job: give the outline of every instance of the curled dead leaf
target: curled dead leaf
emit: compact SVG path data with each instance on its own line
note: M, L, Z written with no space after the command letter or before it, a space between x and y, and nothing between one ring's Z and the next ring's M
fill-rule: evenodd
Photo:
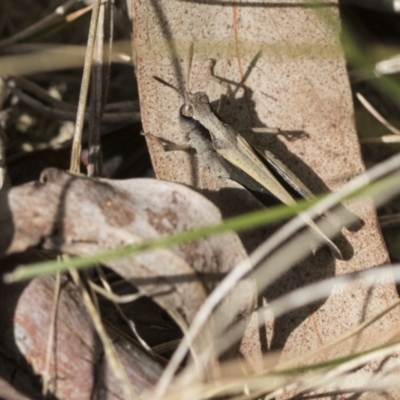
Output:
M8 233L0 244L1 251L6 254L22 251L32 245L73 255L82 255L130 244L168 234L172 234L205 225L218 223L221 219L218 209L201 195L182 185L150 179L139 179L122 181L96 180L74 176L55 169L48 169L43 173L40 181L11 189L2 200L1 218L3 231ZM167 311L183 331L187 329L207 295L222 277L238 263L246 258L246 253L235 233L227 233L216 237L202 240L170 249L160 249L116 260L107 261L107 265L145 294L153 297L154 301ZM244 325L253 307L255 296L255 289L252 283L244 281L222 304L227 326L233 321L241 320ZM205 346L213 346L212 329L206 328L199 336L192 349L195 360ZM202 372L207 376L212 375L216 367L214 358Z

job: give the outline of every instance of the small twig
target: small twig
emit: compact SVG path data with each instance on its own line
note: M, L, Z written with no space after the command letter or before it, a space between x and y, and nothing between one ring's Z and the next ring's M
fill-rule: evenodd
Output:
M383 135L385 136L377 137L372 137L360 138L360 143L366 144L371 143L380 143L384 144L393 143L399 143L400 141L400 136L394 135Z
M385 215L379 216L379 220L381 228L384 229L390 228L392 227L399 226L400 224L400 215L398 212L397 214Z
M121 304L128 303L132 302L139 299L139 298L143 297L143 293L137 293L126 295L117 295L113 292L105 289L91 281L88 281L89 285L93 290L94 291L102 296L107 299L115 303Z
M51 358L53 353L53 348L55 332L56 321L61 284L61 276L60 272L57 272L54 287L54 292L53 303L51 313L49 331L47 341L45 366L44 371L42 375L43 383L42 393L45 397L48 392L50 380L51 380L50 367Z
M90 81L90 76L93 57L97 26L101 3L101 0L96 0L93 7L88 39L87 49L85 59L81 88L78 105L78 110L75 127L72 149L70 168L70 172L78 174L80 171L80 160L81 150L82 134L84 121L87 97Z
M400 56L396 55L388 59L376 63L374 70L375 75L379 77L379 76L398 73L400 70Z
M109 4L109 0L105 3L101 3L97 25L95 43L93 55L91 94L90 99L89 128L89 138L88 143L89 151L87 173L89 177L97 177L101 176L102 164L102 155L100 143L100 133L101 121L105 99L104 96L106 90L104 87L104 75L106 72L103 67L103 52L104 38L107 22L105 21L106 17L106 4Z
M119 302L114 302L114 305L120 315L130 328L134 335L138 341L142 346L149 354L154 355L154 353L150 346L146 342L140 335L137 330L134 322L125 315L118 303ZM103 273L102 272L101 268L97 268L102 282L107 292L115 297L118 297L113 292L111 287L107 281ZM139 293L134 295L138 298L143 295Z
M373 107L366 99L362 94L358 92L357 97L360 102L369 113L379 122L389 130L396 135L400 136L400 130L399 130L391 124ZM377 139L375 138L365 138L368 139Z
M78 273L75 269L70 269L70 274L73 279L75 284L79 289L81 293L83 301L91 317L92 321L97 333L99 336L103 345L107 360L109 363L117 379L119 379L124 388L126 399L136 399L137 397L127 375L127 374L119 358L110 338L107 333L101 321L101 318L94 305L88 293L84 287Z
M12 92L18 96L19 93L18 88L19 88L26 92L33 94L35 98L42 101L46 103L50 106L55 109L59 109L65 111L70 111L76 113L77 108L76 105L57 99L50 95L48 91L44 89L39 85L31 80L25 77L21 76L11 76L7 81L8 87Z
M18 88L16 88L11 85L12 80L7 87L12 91L12 93L19 98L22 102L39 111L59 118L65 120L72 121L76 119L77 107L74 105L52 98L50 105L45 104ZM104 109L109 112L103 112L102 123L115 124L119 125L140 122L141 118L138 104L133 101L125 101L127 102L110 103ZM90 112L86 110L84 119L86 123L89 119ZM34 92L38 95L43 98L43 93Z
M41 20L31 25L27 28L8 38L4 40L0 41L0 48L3 48L29 38L37 33L57 24L65 20L67 11L77 4L82 2L79 0L70 0L56 8L52 13Z
M12 186L7 172L6 161L6 148L7 138L0 126L0 190L7 189ZM0 78L0 111L3 107L3 102L5 98L5 85L4 81ZM1 118L1 112L0 115ZM0 122L1 124L1 119Z

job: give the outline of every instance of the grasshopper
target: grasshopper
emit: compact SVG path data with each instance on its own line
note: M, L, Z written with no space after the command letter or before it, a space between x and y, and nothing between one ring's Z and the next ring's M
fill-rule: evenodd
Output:
M211 106L209 98L206 93L202 92L192 93L186 90L182 93L176 88L170 84L160 79L155 77L159 81L177 91L183 99L183 103L180 109L180 113L183 117L195 120L209 132L212 142L213 149L224 159L264 188L281 202L287 205L295 205L296 201L258 157L250 145L243 136L228 125L222 122L214 112ZM292 172L287 171L287 168L269 152L267 152L267 160L288 183L294 187L294 189L307 198L312 197L311 193ZM312 219L303 213L299 214L314 232L317 235L323 239L330 249L333 255L338 259L344 259L339 249L321 230Z
M193 93L187 92L183 95L184 103L180 109L181 115L196 120L207 129L210 134L215 151L233 165L244 172L261 185L269 192L284 204L289 205L297 204L295 200L257 156L250 145L241 135L228 125L224 124L214 113L211 107L208 96L203 92L199 92ZM328 245L335 257L339 259L343 258L341 253L337 246L331 241L307 215L300 213L300 215L316 234L323 238L324 242Z

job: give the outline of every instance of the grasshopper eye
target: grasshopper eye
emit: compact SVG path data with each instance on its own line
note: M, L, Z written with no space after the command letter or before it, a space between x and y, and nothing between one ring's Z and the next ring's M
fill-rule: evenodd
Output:
M190 118L192 118L194 114L194 111L192 106L188 104L185 104L181 106L180 110L180 114L183 116Z
M201 102L205 103L209 103L209 98L207 94L203 92L198 92L197 94Z

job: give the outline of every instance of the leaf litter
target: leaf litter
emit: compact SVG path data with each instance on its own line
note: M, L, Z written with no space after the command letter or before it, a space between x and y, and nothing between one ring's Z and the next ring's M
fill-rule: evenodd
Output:
M55 256L53 252L74 255L88 254L217 222L220 218L219 211L199 195L184 187L151 180L89 180L51 169L44 172L38 182L15 187L2 196L2 218L3 234L0 239L1 249L13 265L21 263L14 258L29 253L32 261ZM195 75L205 82L203 89L209 84L198 69L203 59L216 54L208 54L210 46L201 47L204 40L212 40L219 35L227 39L226 53L218 51L217 72L234 83L239 70L241 84L233 94L243 94L242 108L250 109L250 100L257 105L257 115L248 115L248 122L240 112L223 116L241 129L258 120L277 126L290 130L302 128L311 133L311 142L284 143L275 140L275 150L287 161L288 149L304 158L323 180L308 178L312 188L319 192L329 187L335 189L363 170L354 137L338 136L348 144L332 151L321 138L314 140L316 131L329 137L323 120L311 118L319 110L326 118L325 105L336 100L337 88L330 87L329 101L316 103L298 96L302 89L311 99L316 93L307 86L306 72L315 72L314 67L288 61L283 53L272 55L291 72L294 80L284 81L272 62L261 58L261 65L255 64L257 73L245 75L243 62L253 46L234 50L233 43L246 40L247 35L241 24L251 17L254 30L265 29L265 20L276 21L274 9L255 15L253 10L232 6L233 15L224 16L223 20L233 22L201 33L200 50L195 59ZM85 398L95 393L113 398L124 398L126 390L103 353L77 289L67 277L63 277L55 326L55 351L48 370L44 367L54 288L54 278L35 278L19 295L14 315L8 323L14 325L18 347L36 373L48 380L50 392L61 398ZM247 257L245 249L254 249L267 235L266 229L240 236L245 246L233 232L218 237L104 263L127 283L159 305L185 333L207 297L229 271ZM361 309L367 306L365 317L375 312L375 307L396 297L392 285L388 283L371 292L360 290L352 294L359 302L352 301L353 313L347 320L348 306L341 309L334 300L331 307L323 305L313 313L298 313L300 320L289 327L267 314L264 330L257 330L253 314L251 329L247 330L242 352L253 367L260 368L264 348L283 349L281 361L303 353L339 334L342 327L359 322ZM215 179L215 168L205 168L199 156L165 153L159 143L148 135L152 161L158 177L202 188L203 193L218 205L224 217L261 207L260 201L235 182ZM166 138L176 142L174 135L192 134L196 126L176 127L178 106L161 95L162 90L153 88L148 78L153 72L155 56L150 67L146 70L146 55L140 26L144 1L134 3L136 22L135 45L143 121L146 132L157 136L161 126ZM210 382L218 382L219 368L213 345L212 324L219 331L234 321L240 322L242 332L254 304L256 291L253 282L244 281L223 300L220 310L225 319L209 322L192 346L192 360L186 365L196 365L198 374ZM367 229L345 235L353 250L344 264L334 264L339 274L383 264L387 259L370 203L355 201L350 207L367 222ZM152 388L161 376L166 361L162 356L147 352L131 337L129 345L118 333L114 346L136 393L142 393ZM320 271L334 267L325 253L311 258L311 270L304 261L295 269L297 278L290 277L264 293L264 303L308 281L300 276L312 272L317 280L324 276ZM325 28L317 18L307 25L318 29L305 30L300 18L309 11L298 9L296 14L300 19L298 36L318 47L326 36ZM339 125L342 131L355 133L350 121L349 93L343 73L343 64L339 62L336 72L344 93ZM160 7L158 18L165 11L171 24L171 36L179 40L187 22L178 19L187 6L183 3L176 16ZM336 154L337 163L345 157L353 169L337 172L324 169L320 160ZM196 19L193 32L207 26L204 5L192 4L189 14ZM276 83L278 87L261 87L259 74L265 67L271 72L269 82ZM212 8L210 20L221 18L230 8L220 5L220 14ZM381 323L388 329L398 321L393 313ZM170 54L161 52L161 67L171 64ZM319 324L326 314L336 321L336 326ZM290 160L295 170L304 168L297 157ZM327 49L337 51L336 36L331 43L324 43ZM305 80L301 80L292 68L295 63L299 66ZM232 41L223 29L233 29L236 39ZM200 359L205 348L210 356L204 364ZM280 39L286 36L283 25L276 31ZM258 109L266 101L270 106L268 113ZM175 324L164 317L163 329ZM338 296L339 303L349 304L348 297ZM292 18L290 9L283 11L288 22ZM319 87L318 75L314 74L313 84ZM332 122L337 117L333 112L326 120ZM333 72L325 65L321 68L329 75ZM149 29L159 29L157 18L155 26L147 25ZM71 373L71 358L77 373ZM162 71L155 71L156 75L169 76ZM102 125L102 130L109 131L111 127ZM315 17L310 10L306 19ZM161 325L159 319L149 324ZM119 168L112 167L117 177ZM216 98L213 87L209 93ZM118 328L109 329L115 335ZM110 131L116 132L115 122ZM338 149L348 151L344 156ZM278 29L273 22L270 29ZM232 67L237 61L238 71ZM174 24L180 21L179 30ZM140 150L135 160L140 160Z

